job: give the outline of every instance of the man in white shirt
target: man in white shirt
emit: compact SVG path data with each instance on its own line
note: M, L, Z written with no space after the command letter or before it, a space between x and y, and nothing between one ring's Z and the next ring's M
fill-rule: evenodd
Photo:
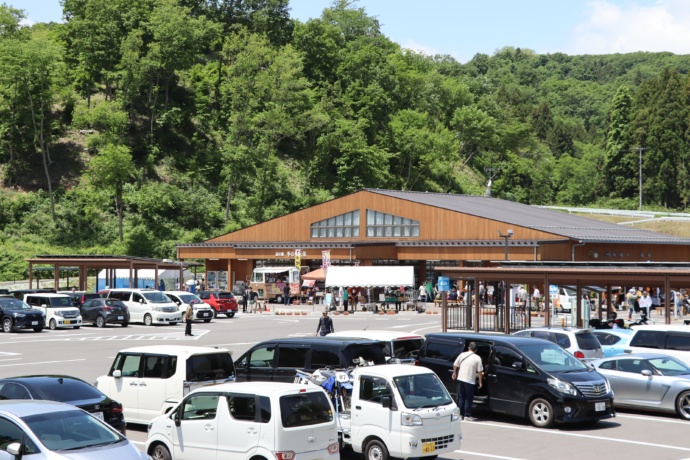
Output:
M642 290L642 295L643 296L638 299L638 304L640 308L641 311L645 312L645 313L648 319L650 314L650 309L652 305L652 300L649 294L646 290Z
M534 288L532 296L535 306L538 311L540 311L540 306L541 294L537 286L536 285L532 287Z
M483 367L481 359L476 353L477 348L475 342L470 342L468 346L468 351L462 353L458 356L453 365L453 370L452 379L458 381L458 399L457 404L461 412L461 419L469 421L477 420L471 416L471 412L474 394L477 388L481 388L483 380ZM478 385L475 383L478 376Z

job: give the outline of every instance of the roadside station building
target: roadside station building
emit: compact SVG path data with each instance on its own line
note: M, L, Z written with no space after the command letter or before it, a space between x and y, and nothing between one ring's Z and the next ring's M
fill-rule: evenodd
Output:
M430 279L434 284L440 267L474 268L499 266L501 261L554 262L580 262L644 264L650 262L690 262L690 240L586 218L570 214L498 199L493 197L372 189L363 190L199 243L182 244L177 247L178 259L206 259L207 278L227 280L227 289L236 281L247 281L255 267L294 265L296 253L301 265L315 269L322 266L322 259L327 253L331 265L411 265L415 267L415 285Z

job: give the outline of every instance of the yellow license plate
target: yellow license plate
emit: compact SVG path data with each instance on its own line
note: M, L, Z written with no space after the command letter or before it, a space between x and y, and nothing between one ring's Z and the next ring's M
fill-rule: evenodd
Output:
M422 444L422 453L426 454L429 453L433 453L435 450L435 442L427 442Z
M66 320L65 319L64 324L67 325L71 324L71 321L70 320Z

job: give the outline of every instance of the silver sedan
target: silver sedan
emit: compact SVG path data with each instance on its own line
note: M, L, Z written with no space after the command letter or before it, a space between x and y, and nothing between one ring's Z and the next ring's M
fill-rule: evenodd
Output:
M640 409L676 413L683 419L690 420L690 367L676 358L661 354L653 354L623 354L590 362L602 374L608 379L614 392L614 407Z

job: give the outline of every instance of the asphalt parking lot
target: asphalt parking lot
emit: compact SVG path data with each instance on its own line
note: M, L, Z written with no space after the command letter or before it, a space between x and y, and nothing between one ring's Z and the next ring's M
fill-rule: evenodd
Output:
M179 344L226 347L238 357L253 344L265 339L290 336L295 337L311 335L316 329L320 307L302 307L307 315L241 314L231 319L220 317L210 323L194 323L193 337L184 337L184 325L148 327L134 323L127 328L112 325L101 330L87 325L78 330L46 330L40 333L27 331L0 335L0 377L37 374L70 374L90 382L107 372L114 356L121 349L142 345ZM690 438L686 434L690 424L672 415L625 411L614 418L591 425L566 426L547 430L534 428L525 420L477 412L479 422L463 422L463 449L445 457L455 459L581 459L601 455L608 460L645 458L656 459L690 459ZM382 329L423 334L440 330L440 315L407 312L396 315L376 315L359 312L353 315L333 317L336 330L357 329ZM128 436L142 449L146 438L146 426L129 426ZM358 458L351 452L345 451L342 458Z

